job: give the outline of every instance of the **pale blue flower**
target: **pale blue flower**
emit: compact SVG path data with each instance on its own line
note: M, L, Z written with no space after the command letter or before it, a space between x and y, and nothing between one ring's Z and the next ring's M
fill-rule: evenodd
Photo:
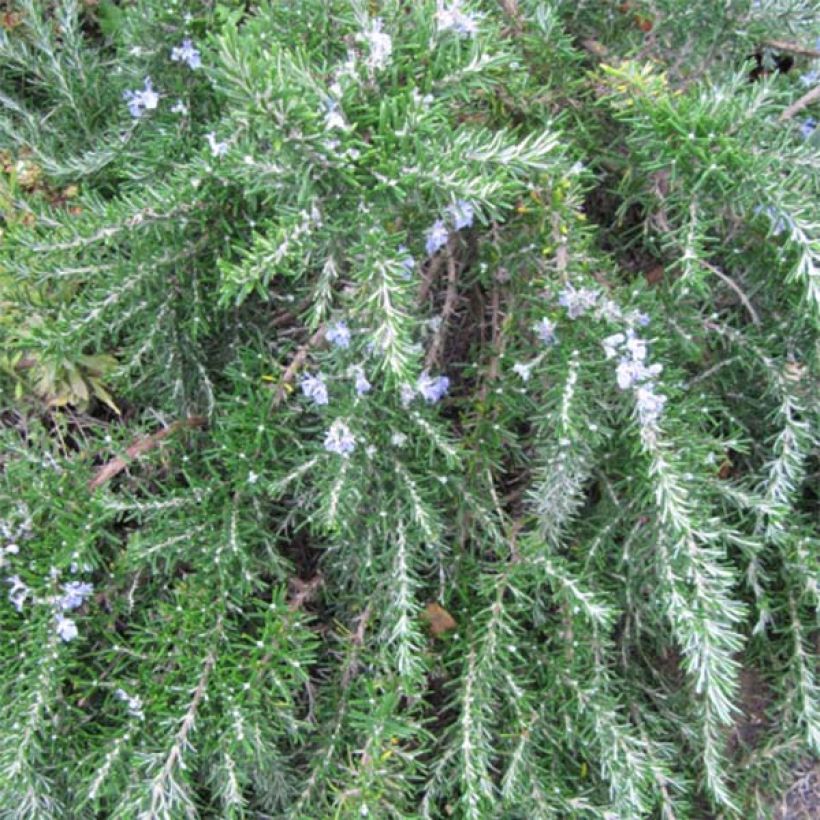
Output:
M336 129L347 130L347 124L338 102L331 97L326 97L324 101L325 109L325 128L328 130Z
M655 393L652 385L645 385L637 388L636 393L636 404L641 424L645 426L654 426L662 414L667 398L662 394Z
M539 322L533 325L533 329L541 342L546 345L552 345L557 343L557 338L555 334L556 326L555 324L546 318L542 318Z
M174 47L171 52L171 60L177 62L185 62L190 68L195 70L201 66L201 56L199 52L193 45L191 39L187 38L182 41L182 46Z
M142 90L134 91L128 90L123 93L123 97L127 104L132 117L137 118L142 117L143 113L148 110L153 110L157 108L159 97L153 88L152 82L150 77L145 77L144 86Z
M400 400L403 408L407 408L415 398L416 392L415 388L411 385L407 383L403 383L400 388Z
M345 349L349 347L351 339L351 334L350 330L344 321L338 321L329 327L326 333L327 340L337 347Z
M625 390L652 379L659 375L663 367L659 364L652 365L648 367L642 362L624 358L620 361L616 370L616 375L619 388Z
M646 359L647 353L646 341L638 337L631 328L627 332L624 347L633 360L642 362Z
M64 642L69 642L78 636L78 630L74 620L66 617L60 613L55 613L55 628L58 635Z
M799 76L800 83L805 87L812 87L820 82L820 71L813 69Z
M58 605L63 611L77 609L85 603L85 600L93 594L93 584L76 581L72 581L63 585L63 596L58 600Z
M808 117L800 126L800 131L803 138L807 139L811 137L817 125L817 120L812 117Z
M599 293L594 290L586 288L576 289L572 284L568 284L559 294L559 304L566 308L568 313L569 318L574 319L579 317L585 312L593 307L599 297Z
M326 385L321 374L315 375L307 374L301 378L300 384L303 394L307 397L313 400L316 405L327 405L329 400Z
M20 578L18 574L5 579L7 583L11 583L11 588L8 596L15 609L18 613L22 611L25 600L30 594L30 589Z
M525 382L529 381L533 365L520 362L516 362L513 366L513 371Z
M611 335L602 340L602 345L604 349L607 359L615 358L619 350L626 340L625 334L619 332Z
M345 423L338 419L333 422L329 429L324 440L324 448L329 452L335 453L342 456L346 456L353 452L356 444L355 439L350 430Z
M472 226L474 219L475 209L471 203L464 200L458 200L455 204L448 207L447 211L451 218L455 229L458 230Z
M616 374L618 385L622 390L630 389L640 381L643 368L640 364L627 359L622 359L617 367Z
M137 695L130 696L126 691L119 687L114 693L116 698L126 703L128 713L132 716L140 719L144 719L143 706L141 698Z
M446 7L443 1L439 0L437 4L436 20L439 31L452 31L462 36L474 36L478 31L478 25L476 19L470 13L466 13L461 10L461 0L454 0Z
M381 69L387 66L392 52L392 38L383 31L383 20L376 18L370 22L370 28L361 34L360 38L367 42L370 50L370 55L366 61L366 65L373 70Z
M355 380L354 384L357 394L361 396L369 392L372 388L372 386L366 377L362 366L356 366L351 370Z
M434 403L440 400L448 391L450 382L449 378L445 376L432 377L426 370L419 377L415 387L428 403Z
M426 232L426 250L428 255L432 255L435 253L447 243L449 235L448 230L443 220L436 220L432 227Z
M137 96L138 92L126 91L123 96L127 103L129 112L133 118L140 118L143 113L143 108L139 97Z
M215 132L209 132L206 136L212 155L218 157L226 156L229 147L227 142L223 141L219 142L216 139Z

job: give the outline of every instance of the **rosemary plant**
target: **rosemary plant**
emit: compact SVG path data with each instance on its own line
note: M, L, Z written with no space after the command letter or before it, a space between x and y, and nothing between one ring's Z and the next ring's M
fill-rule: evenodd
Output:
M631 0L622 4L568 0L97 0L18 0L0 18L0 397L0 818L674 818L766 816L798 763L820 752L817 646L817 333L820 320L817 7L809 0Z

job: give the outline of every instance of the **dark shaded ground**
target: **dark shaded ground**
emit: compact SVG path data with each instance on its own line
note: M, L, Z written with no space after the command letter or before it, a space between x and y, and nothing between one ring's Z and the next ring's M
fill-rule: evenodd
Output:
M817 820L820 816L820 762L808 763L809 768L800 775L782 798L774 813L775 820Z
M739 699L741 710L727 742L727 753L741 772L762 751L761 746L774 729L771 709L774 701L773 693L764 676L754 667L748 665L741 668ZM820 820L820 761L808 756L794 765L790 776L786 775L786 783L782 791L775 786L776 781L783 782L778 776L760 769L757 762L758 776L753 779L757 781L753 787L764 799L768 806L766 814L776 820ZM770 774L774 776L774 782L768 780ZM764 778L765 782L760 783L759 776Z

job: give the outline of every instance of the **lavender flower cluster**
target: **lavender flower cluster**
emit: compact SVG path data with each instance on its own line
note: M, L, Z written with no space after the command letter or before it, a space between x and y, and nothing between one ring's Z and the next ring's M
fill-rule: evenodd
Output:
M43 601L36 599L30 587L22 581L19 575L14 575L5 579L10 585L9 598L18 613L22 613L26 602L30 598L32 603L46 603L51 606L53 610L55 631L64 642L69 642L78 636L78 630L75 620L64 614L80 608L93 593L93 584L85 582L73 581L62 584L61 593L49 596ZM53 581L59 576L59 570L52 568L51 575Z
M53 611L55 632L65 642L73 640L78 634L76 622L65 614L81 607L93 593L93 584L77 580L73 580L62 584L58 593L49 595L44 598L37 598L33 590L21 578L19 574L6 576L5 581L9 586L8 599L18 613L22 613L27 603L48 605ZM0 550L0 568L9 566L13 559L10 557L20 555L20 543L31 538L33 534L31 519L27 509L22 505L17 511L21 523L14 523L6 519L0 519L0 541L4 543ZM80 566L76 561L71 563L70 570L73 574L83 571L90 571L91 567L87 565ZM50 583L55 583L61 574L59 569L52 567L49 576Z
M383 31L383 21L377 18L369 22L369 27L357 37L360 41L364 41L368 46L370 53L366 63L367 67L373 71L385 68L389 62L392 52L392 38Z
M354 385L357 395L362 396L369 392L372 388L371 384L368 380L361 365L355 365L350 369L350 373L354 380Z
M541 342L546 345L552 345L557 344L556 328L556 324L545 317L532 326L534 331Z
M476 211L472 203L459 199L445 210L446 220L438 219L426 234L426 248L428 255L432 255L448 241L450 230L459 230L472 226ZM426 369L418 378L415 385L405 384L400 387L401 404L406 408L419 395L429 404L438 402L449 391L450 379L445 375L432 376ZM337 418L327 432L324 441L324 449L346 457L355 450L356 443L355 438L346 424ZM325 374L320 373L306 373L300 378L299 385L303 396L317 406L327 406L330 400ZM350 327L342 320L336 320L328 326L325 337L330 344L339 349L346 350L350 348L352 337ZM372 390L361 363L348 368L348 375L353 378L356 394L361 397ZM415 261L405 245L400 245L398 249L404 278L410 278L415 267ZM540 332L545 336L553 333L553 327L545 319Z
M146 77L144 81L144 86L142 90L134 91L128 90L123 93L123 97L133 118L137 119L141 118L146 111L154 110L158 107L159 96L154 89L150 77Z
M647 343L637 335L633 328L629 328L624 332L616 333L604 339L602 343L607 359L618 357L616 372L617 383L621 390L634 390L637 410L642 429L647 432L655 431L666 401L666 396L657 392L656 379L662 371L662 365L658 364L647 365Z
M473 204L464 200L458 200L446 209L446 218L436 220L426 234L425 248L429 257L446 245L449 238L451 229L456 231L472 226L475 214L475 208Z
M20 543L32 537L32 523L28 508L24 505L20 505L16 511L16 515L10 516L6 519L0 519L0 541L4 542L0 550L0 568L11 566L12 557L20 554ZM20 580L19 576L15 575L5 578L6 583L11 584L9 599L18 612L22 611L23 604L30 591Z
M610 335L602 342L607 359L618 357L616 372L617 382L620 390L634 390L639 419L644 435L656 435L657 425L666 402L666 396L657 392L656 379L663 369L660 364L647 365L648 350L646 341L637 335L634 325L645 326L650 322L647 314L636 312L625 314L615 302L605 297L598 291L587 288L576 288L570 283L559 294L559 304L565 308L570 319L575 319L594 309L599 320L625 322L627 326L625 331Z
M51 596L48 601L54 609L55 630L60 638L65 642L69 642L78 636L78 629L74 619L67 617L64 613L79 609L93 593L93 584L77 581L72 581L62 585L62 594ZM52 575L56 577L57 573L53 570Z
M355 438L347 425L341 419L336 419L331 425L325 437L324 444L324 448L329 452L344 456L348 456L355 448L356 442Z
M595 307L599 300L600 292L587 288L576 289L571 283L566 285L558 295L558 303L566 309L568 317L574 320ZM558 344L556 323L545 317L534 324L532 328L541 343L548 347ZM529 381L533 369L543 357L543 353L528 363L520 362L514 363L512 370L525 382Z
M337 321L327 329L326 336L327 340L336 346L343 349L349 348L351 337L350 329L344 321Z
M143 89L124 91L123 96L131 115L135 119L141 119L146 112L157 109L160 99L160 94L154 89L151 77L145 77ZM170 55L171 61L185 64L194 71L202 66L201 54L189 38L184 38L180 46L172 48ZM229 149L229 142L217 140L215 132L212 131L205 136L213 157L222 157L226 155ZM187 108L181 100L177 100L170 110L174 113L187 114Z
M193 70L200 68L202 64L200 52L193 46L191 39L185 38L180 46L172 48L170 59L175 62L184 62Z
M448 392L450 381L448 377L442 375L433 377L425 370L419 377L416 384L416 391L424 398L427 403L436 403Z
M437 402L446 395L450 384L449 378L443 375L433 376L425 370L419 377L415 385L405 384L401 387L401 403L405 408L419 395L429 404ZM330 427L324 440L324 447L327 451L346 456L355 450L355 438L347 425L337 419ZM324 373L311 374L303 374L300 384L303 395L319 407L329 405L329 395ZM353 379L357 395L364 396L373 388L368 380L361 365L352 365L348 372Z
M148 111L155 110L158 106L160 95L155 91L150 77L145 77L143 89L139 90L126 90L123 95L131 115L134 119L139 119ZM184 62L192 69L197 69L202 65L200 52L193 46L192 40L185 38L181 45L172 49L170 59L175 62Z
M588 288L584 288L576 289L570 282L559 294L558 301L560 305L566 308L569 319L576 319L588 311L595 307L600 295L599 292Z
M478 23L474 15L462 10L462 0L453 0L448 5L439 0L437 4L436 19L439 32L451 31L463 37L471 37L476 35L478 31Z
M315 405L322 406L329 404L328 390L322 373L317 374L307 374L303 375L300 381L300 385L303 395L312 400Z
M443 218L437 219L426 233L425 246L428 256L432 256L446 244L452 232L473 226L476 211L473 203L460 199L446 207ZM448 391L450 383L448 376L432 376L426 369L419 377L415 385L406 384L401 387L401 403L405 408L419 395L429 404L439 401ZM372 70L385 67L392 52L392 41L384 31L382 21L377 19L356 39L368 43L370 55L367 65ZM339 100L342 94L341 79L353 71L355 55L348 59L343 71L335 73L329 96L324 99L325 128L348 130ZM337 418L326 433L323 446L327 451L346 456L354 451L356 444L355 438L346 424ZM317 406L326 406L331 403L325 374L319 373L304 373L298 382L303 396ZM440 3L438 17L439 29L451 28L462 33L473 33L474 20L461 11L459 1L446 8ZM328 327L325 336L329 343L339 349L346 350L350 348L352 337L351 330L345 321L337 320ZM361 397L372 390L361 363L348 368L348 375L353 378L356 394ZM399 245L398 250L403 279L410 278L415 268L415 260L405 245ZM208 139L212 153L222 155L228 146L216 143L214 134L208 134Z
M646 340L638 336L635 326L644 327L650 322L648 314L635 311L624 313L614 301L605 297L600 291L590 288L577 288L569 282L558 294L558 304L564 308L569 319L574 320L591 311L598 321L625 323L627 330L607 336L602 342L607 359L618 358L616 377L620 390L634 390L637 410L643 434L653 436L657 431L657 425L667 400L665 396L657 391L656 380L662 370L661 364L647 364L648 349ZM556 323L544 317L532 327L542 344L552 346L558 343ZM542 357L543 353L531 362L516 362L512 369L525 383L530 379L532 370Z
M0 541L3 545L0 549L0 569L8 564L7 556L19 554L20 547L18 542L31 538L31 520L26 506L22 505L18 508L18 518L22 518L21 522L16 522L10 519L0 519Z
M126 704L127 711L130 716L140 719L144 719L143 704L141 698L137 695L129 695L123 688L117 688L114 693L115 697Z

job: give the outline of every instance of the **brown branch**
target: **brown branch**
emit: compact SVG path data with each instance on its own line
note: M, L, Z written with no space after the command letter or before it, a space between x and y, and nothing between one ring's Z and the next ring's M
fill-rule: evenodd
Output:
M306 581L294 576L289 579L289 593L288 608L294 611L301 609L304 605L312 601L315 597L324 580L322 575L317 573L314 577Z
M500 365L500 358L502 351L500 328L500 289L497 279L491 293L491 330L492 334L490 346L493 351L486 377L483 382L480 393L481 402L486 401L490 383L497 381Z
M88 488L93 491L123 471L132 460L154 449L166 438L180 430L203 427L207 422L206 418L201 416L193 416L174 422L165 428L157 432L136 441L126 449L125 456L117 457L98 468L94 476L88 483Z
M819 50L786 41L776 40L766 40L764 45L782 52L787 52L811 58L820 58L820 52Z
M608 56L609 52L606 46L594 39L589 38L581 41L581 45L588 51L595 56L602 59Z
M559 277L562 282L566 282L566 272L569 261L569 253L567 236L561 231L562 221L560 214L556 211L552 217L552 238L556 245L555 256L555 264Z
M517 22L519 21L521 16L518 4L518 0L498 0L503 12L508 16L513 18Z
M358 657L360 648L364 645L366 627L371 616L371 608L369 604L364 610L356 619L357 625L355 630L351 635L351 643L353 647L342 675L341 684L343 689L346 689L358 671Z
M702 259L702 264L719 278L734 291L748 312L754 324L760 326L760 319L751 302L741 288L728 276L715 266Z
M287 386L293 382L299 370L304 363L311 349L317 346L324 339L325 333L325 327L321 326L310 338L305 344L300 347L289 365L286 369L276 389L272 405L275 408L282 404L287 397L288 393Z
M450 293L450 282L454 274L451 268L454 264L452 240L448 244L446 253L437 254L431 259L424 272L417 300L420 305L425 301L439 272L446 262L448 266L448 289L444 310L442 328L444 324L444 319L453 312L454 307L455 295ZM320 327L307 342L299 348L276 386L272 407L274 409L281 405L286 399L288 395L288 386L293 382L311 350L317 346L323 341L326 330L324 326ZM285 323L286 314L273 320L275 324Z
M482 403L486 400L490 384L498 378L500 366L500 360L504 350L503 337L501 333L501 287L507 283L510 277L508 271L501 266L495 273L491 297L491 331L492 335L490 345L492 354L487 374L481 387L480 396ZM496 221L491 221L491 234L493 243L498 250L500 241L498 225Z
M444 264L445 260L445 254L436 254L430 261L423 275L418 295L417 301L420 305L425 301L432 287L434 281Z
M518 0L498 0L500 6L503 13L510 19L512 34L519 37L523 31L523 27L522 16L518 4Z
M308 341L299 348L274 389L274 397L268 408L267 414L279 407L287 398L289 392L288 387L295 379L298 372L303 365L310 351L323 341L326 331L325 325L321 325L308 340ZM254 454L254 458L259 458L261 451L261 441Z
M492 332L491 347L496 352L491 360L490 367L488 371L488 381L496 381L499 371L499 361L502 350L500 319L500 289L497 283L493 287L491 298L491 324Z
M28 356L23 356L15 365L15 369L19 370L23 370L28 369L34 367L37 363L36 357Z
M818 84L795 102L783 111L779 118L781 122L788 120L805 108L820 99L820 84Z
M425 369L429 369L438 363L446 337L448 320L455 311L455 305L458 294L457 288L458 268L452 245L448 244L446 252L446 258L448 277L445 300L441 315L441 320L427 354L425 361Z

